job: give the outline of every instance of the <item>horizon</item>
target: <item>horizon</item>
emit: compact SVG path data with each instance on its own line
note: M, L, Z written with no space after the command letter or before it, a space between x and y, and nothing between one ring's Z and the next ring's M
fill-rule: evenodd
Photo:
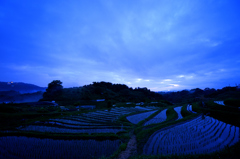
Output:
M170 2L165 0L152 0L126 1L122 0L110 1L105 0L87 1L80 1L74 0L70 2L49 1L45 0L38 2L27 0L21 1L12 1L0 2L0 29L1 37L0 41L1 55L0 69L2 70L0 77L1 81L20 81L46 87L52 80L62 80L64 88L77 87L90 84L94 81L109 81L126 85L133 88L140 87L146 87L152 91L177 91L198 88L202 89L207 88L220 89L227 86L239 85L240 73L240 35L239 31L240 25L238 18L240 1L206 1L174 0Z
M170 90L154 91L152 90L147 87L130 87L127 85L125 85L129 88L135 89L138 88L146 88L150 90L150 91L157 92L176 92L185 90L190 91L194 89L196 89L199 87L189 89L175 90ZM47 86L40 86L36 84L32 83L20 82L11 81L7 82L4 83L6 83L10 84L19 83L30 84L44 88L48 88L48 84ZM199 88L199 89L203 90L207 88L212 89L219 90L217 89L222 89L226 87L240 87L240 84L233 86L228 85L230 86L225 86L221 88L209 88L211 87ZM70 88L83 87L84 85L80 86L66 87L63 86L63 88L67 88L66 89ZM110 82L110 83L115 84L123 84L121 83L114 83ZM106 81L98 81L99 82L108 82ZM93 82L91 83L85 85L88 85L93 84ZM5 82L4 81L0 81L1 82ZM94 82L98 82L96 81L94 81ZM63 83L62 80L61 82Z

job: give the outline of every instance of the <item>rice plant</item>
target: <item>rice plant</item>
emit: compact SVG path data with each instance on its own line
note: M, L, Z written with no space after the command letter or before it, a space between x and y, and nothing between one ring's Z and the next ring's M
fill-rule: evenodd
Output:
M116 133L120 131L123 131L123 128L128 128L122 125L114 126L114 122L121 116L132 112L145 111L144 109L134 108L136 107L128 108L121 108L115 107L117 108L114 108L109 111L104 111L104 110L93 112L86 113L82 113L77 115L64 117L63 118L51 119L47 121L43 122L37 122L31 125L28 125L23 127L19 127L18 129L24 131L46 132L53 133L86 133L90 134L95 133Z
M131 123L136 124L143 120L147 118L152 114L156 112L158 110L153 110L155 111L151 111L147 112L134 115L128 116L127 118Z
M209 153L221 150L227 146L231 146L239 141L239 127L234 126L220 121L211 117L206 116L200 116L195 119L185 123L166 129L157 131L151 136L147 142L144 147L144 154L149 155L154 155L161 154L165 155L170 154L175 154L179 155L184 154L194 154Z
M0 158L15 159L29 158L34 159L40 159L44 158L48 159L69 158L99 158L102 156L110 156L113 152L117 150L120 144L120 140L106 140L102 141L90 140L61 140L47 139L43 139L28 137L7 136L5 137L0 137Z
M22 128L20 129L23 131L31 131L40 132L57 133L86 133L90 134L95 133L116 133L124 130L122 129L124 128L108 128L104 127L100 128L90 128L92 127L79 129L63 128L51 126L44 126L34 125L30 125Z
M160 123L166 120L167 118L167 117L166 113L167 109L162 110L159 114L158 114L154 117L145 123L144 126L146 126L152 124Z

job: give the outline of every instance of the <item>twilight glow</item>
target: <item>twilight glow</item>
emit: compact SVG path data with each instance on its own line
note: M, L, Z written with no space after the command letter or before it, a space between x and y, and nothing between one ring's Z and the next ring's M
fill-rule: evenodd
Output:
M240 1L234 0L221 0L217 1L199 0L136 0L129 1L125 0L91 0L87 1L79 0L68 1L58 0L44 0L40 1L24 0L20 1L14 0L9 1L3 0L0 4L0 57L1 61L0 66L1 72L0 81L13 81L30 83L45 87L53 80L61 80L64 87L82 86L97 81L102 81L125 84L131 87L146 87L154 91L191 89L196 88L221 88L226 86L239 84L240 74L240 23L239 19L240 13Z

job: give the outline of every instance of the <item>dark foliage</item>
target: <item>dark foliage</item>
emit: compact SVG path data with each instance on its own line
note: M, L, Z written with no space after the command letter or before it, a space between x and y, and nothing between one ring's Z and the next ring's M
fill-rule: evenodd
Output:
M42 100L48 100L46 101L53 100L60 100L62 97L62 92L63 88L62 83L60 80L56 80L52 81L52 82L48 84L48 88L47 88L45 93L44 91L43 98Z
M240 99L226 99L224 102L225 105L229 106L240 107Z
M240 89L237 87L223 87L225 88L215 90L214 88L206 88L203 90L199 88L188 90L184 90L176 92L164 93L164 94L162 93L164 99L174 103L191 103L200 101L215 100L225 100L229 98L231 98L240 99Z
M84 101L91 101L99 99L105 99L106 105L106 106L110 106L110 104L113 104L117 102L139 102L158 101L162 99L162 95L161 95L157 93L153 92L146 88L137 88L133 89L128 87L127 85L121 84L113 84L109 82L105 82L101 81L103 82L94 82L91 84L80 87L69 88L59 89L57 90L61 90L61 93L56 93L56 87L52 87L52 85L57 85L56 82L50 84L47 90L44 94L43 96L43 100L54 100L64 102L68 102L67 104L73 105L77 103L81 106L81 103L85 103Z

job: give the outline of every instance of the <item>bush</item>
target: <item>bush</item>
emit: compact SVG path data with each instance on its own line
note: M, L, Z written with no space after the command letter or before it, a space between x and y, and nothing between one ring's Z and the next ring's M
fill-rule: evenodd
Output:
M78 106L82 104L80 102L76 102L75 101L74 106Z
M192 105L192 109L193 111L198 113L202 113L201 107L200 106L201 102L196 102L198 103L193 103Z
M8 104L0 104L0 112L3 113L14 113L18 111L16 109L12 107L7 105Z
M184 117L191 115L192 113L191 114L188 110L187 112L187 104L185 104L181 109L181 115Z
M36 111L39 113L48 113L49 112L46 108L42 107L38 110Z
M127 143L122 143L120 146L120 150L123 151L125 151L127 147Z
M240 99L228 99L224 101L224 104L228 106L240 107Z
M167 109L166 114L167 114L167 118L166 121L172 120L177 118L178 116L177 112L175 111L173 107L169 107L171 108Z

